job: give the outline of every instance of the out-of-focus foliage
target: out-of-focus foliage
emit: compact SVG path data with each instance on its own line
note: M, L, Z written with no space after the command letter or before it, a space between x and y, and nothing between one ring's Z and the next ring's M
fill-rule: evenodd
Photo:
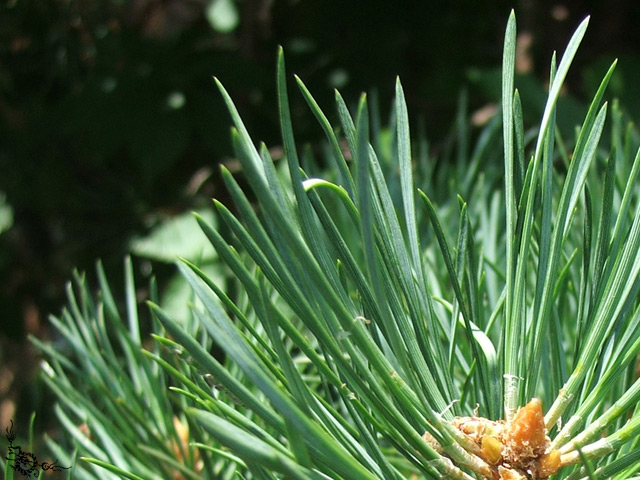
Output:
M246 104L260 99L260 79L270 77L250 55L239 52L243 34L238 31L222 34L213 29L205 16L206 2L101 1L62 2L55 0L30 0L5 3L0 14L1 55L0 82L0 190L15 213L14 227L3 236L0 263L2 290L0 298L4 312L13 310L14 338L20 338L21 309L28 302L43 310L57 307L65 279L73 265L85 265L101 255L109 268L111 255L119 258L129 247L128 238L197 203L197 193L204 190L206 199L212 194L211 167L229 151L226 118L212 81L213 74L236 78L234 86L245 93ZM253 123L270 123L256 114Z

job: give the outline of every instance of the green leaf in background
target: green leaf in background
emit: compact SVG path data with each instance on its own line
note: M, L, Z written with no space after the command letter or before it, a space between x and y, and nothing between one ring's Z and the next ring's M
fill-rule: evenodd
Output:
M137 238L132 241L131 248L132 253L141 257L168 263L173 263L180 257L196 259L203 263L212 262L217 256L210 243L198 225L198 223L191 212L187 212L175 216L161 222L146 236ZM197 211L208 223L217 224L212 208Z

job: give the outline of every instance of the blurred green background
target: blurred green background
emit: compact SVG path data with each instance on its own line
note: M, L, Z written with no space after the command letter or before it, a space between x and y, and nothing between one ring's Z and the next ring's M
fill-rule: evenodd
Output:
M144 240L150 231L190 209L208 207L210 197L225 198L218 179L217 163L234 164L229 140L229 119L211 76L217 76L229 91L254 138L263 139L277 157L279 150L278 116L275 95L275 59L278 44L284 46L288 71L299 75L325 111L332 112L334 87L353 103L363 90L376 93L386 119L397 74L402 78L412 118L422 119L436 154L449 136L461 90L467 92L470 121L479 126L493 110L500 95L499 76L504 30L510 9L515 7L519 27L518 80L524 99L543 97L552 51L562 50L574 29L587 13L593 16L562 99L571 107L558 120L561 127L570 129L585 111L585 104L615 56L621 58L608 95L618 98L632 119L640 115L640 4L637 0L579 1L516 0L512 1L412 0L403 1L257 0L8 0L0 8L0 313L0 429L12 418L25 419L33 410L42 411L46 396L32 376L38 365L25 334L51 339L46 315L59 312L65 300L65 284L75 268L92 272L95 259L102 258L112 281L121 279L122 257L134 249L137 275L144 280L153 267L163 287L173 270L162 255L145 252ZM292 95L292 108L298 141L313 143L322 135L300 95ZM192 239L189 227L173 224L174 237L164 232L177 251ZM525 114L532 124L538 117L543 104L524 104Z

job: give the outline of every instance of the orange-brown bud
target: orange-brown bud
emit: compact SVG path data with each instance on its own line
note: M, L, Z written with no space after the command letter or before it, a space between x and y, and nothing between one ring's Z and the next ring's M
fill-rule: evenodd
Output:
M505 442L511 451L514 460L522 461L525 458L532 458L541 455L546 451L549 442L546 432L541 400L535 397L526 405L519 410L508 427L505 437Z
M551 450L550 452L543 455L539 458L537 463L538 471L538 478L546 478L552 475L558 471L561 466L561 456L560 451L556 450Z

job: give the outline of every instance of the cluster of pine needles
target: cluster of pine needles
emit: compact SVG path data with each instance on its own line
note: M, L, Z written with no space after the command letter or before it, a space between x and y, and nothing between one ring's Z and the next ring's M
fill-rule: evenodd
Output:
M291 118L283 52L279 52L277 81L284 159L274 163L266 146L253 143L228 93L218 84L233 119L232 137L245 188L222 166L222 175L233 204L213 203L213 220L194 216L215 252L215 261L204 264L194 257L176 262L190 295L182 298L187 313L179 316L168 311L152 282L148 306L138 304L131 259L125 261L125 291L114 295L100 263L97 268L98 294L92 292L84 275L77 274L68 290L68 308L51 320L61 338L56 344L33 340L43 355L43 378L59 401L54 410L67 438L62 444L49 440L50 452L74 479L365 480L446 479L640 479L640 381L635 371L640 350L640 159L638 134L615 101L611 106L603 98L616 64L608 70L576 132L561 132L555 123L562 87L587 26L587 19L577 29L558 63L553 56L547 101L539 124L526 127L515 75L516 20L512 12L505 33L501 111L484 127L471 150L464 104L453 133L454 146L435 159L423 132L411 135L403 89L399 80L389 127L383 127L377 110L364 95L352 110L336 91L336 124L332 124L299 78L294 81L325 136L325 159L317 163L309 149L297 150ZM141 319L151 309L151 336L142 333ZM3 462L5 478L13 478L9 462Z

